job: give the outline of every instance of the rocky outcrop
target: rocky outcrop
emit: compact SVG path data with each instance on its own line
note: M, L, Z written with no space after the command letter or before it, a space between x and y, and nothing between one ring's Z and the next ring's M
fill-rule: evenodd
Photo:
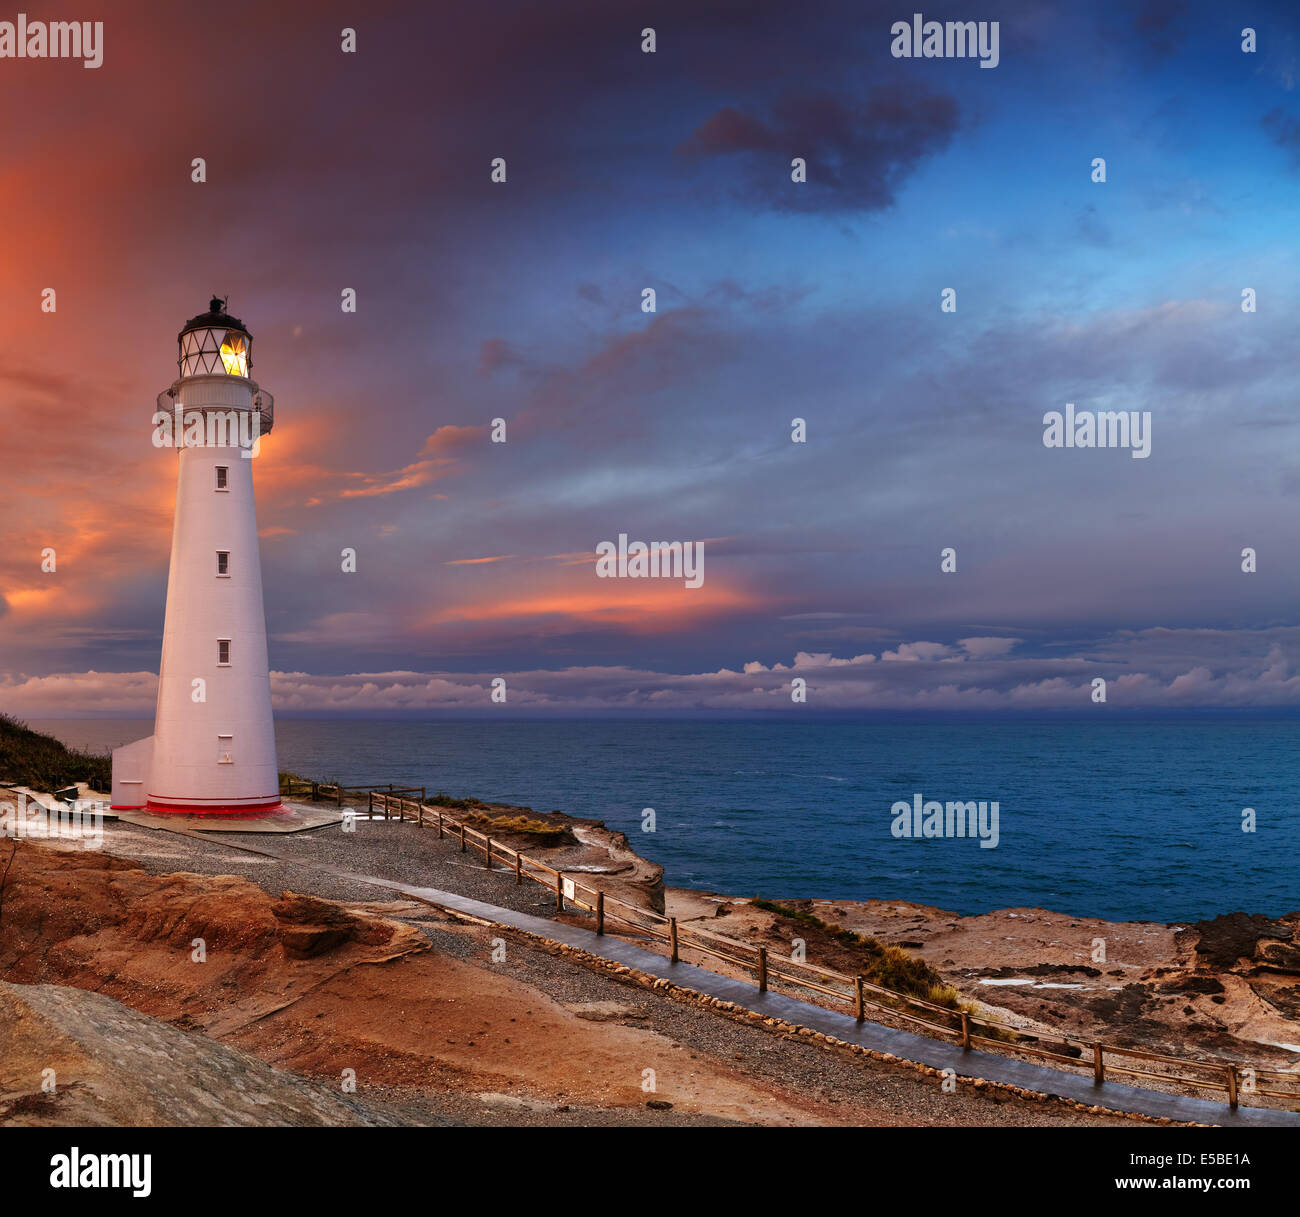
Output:
M313 1080L280 1070L240 1051L150 1017L101 994L51 985L17 986L0 981L0 1126L246 1126L396 1125L402 1121L374 1105Z
M1236 913L1193 925L1108 921L1031 908L1003 909L970 916L903 901L786 901L820 918L898 946L922 959L967 1000L1024 1034L1049 1034L1175 1054L1238 1058L1268 1068L1293 1068L1300 1057L1300 971L1296 964L1298 915L1273 918ZM669 909L680 921L713 919L723 906L729 907L726 934L757 941L771 937L772 912L713 894L669 889ZM808 959L845 971L830 954L810 944Z
M573 817L558 811L543 814L525 806L470 801L472 806L465 808L449 804L449 814L467 819L473 828L490 834L495 841L519 851L580 882L585 875L608 895L638 908L664 913L665 906L664 866L637 855L623 832L608 829L603 821ZM531 823L546 831L531 832L519 831L519 825Z
M292 959L304 959L322 955L351 942L368 946L383 946L391 942L398 927L394 922L374 917L364 917L337 903L286 891L281 900L271 907L279 927L279 939L286 956Z
M1300 914L1291 914L1277 921L1260 915L1235 912L1193 924L1200 937L1195 948L1198 960L1214 968L1236 970L1266 969L1300 976L1300 945L1295 942L1296 925Z
M585 853L575 864L575 869L589 872L600 877L599 887L612 896L640 908L647 908L661 914L665 912L664 866L643 858L634 851L624 833L610 830L600 821L575 822L573 831Z
M426 939L413 926L356 908L285 891L278 901L248 879L232 875L150 874L126 861L100 852L59 851L17 841L0 900L0 975L18 984L67 984L103 992L149 1014L215 1035L260 1017L308 989L359 965L379 963L429 949Z

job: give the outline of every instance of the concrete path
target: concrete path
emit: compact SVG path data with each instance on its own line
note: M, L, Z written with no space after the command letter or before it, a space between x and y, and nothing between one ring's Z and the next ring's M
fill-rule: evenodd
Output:
M1098 1086L1088 1077L980 1050L965 1051L953 1044L871 1022L857 1023L853 1016L826 1009L780 993L760 993L756 985L683 962L673 963L663 956L609 935L502 907L435 888L416 886L293 857L288 853L240 844L225 838L220 844L330 873L349 880L391 890L484 920L521 929L583 950L718 999L730 1001L762 1015L801 1025L852 1043L938 1069L950 1068L960 1077L982 1078L1113 1110L1226 1127L1300 1126L1300 1113L1241 1106L1234 1112L1223 1102L1161 1092L1107 1080Z

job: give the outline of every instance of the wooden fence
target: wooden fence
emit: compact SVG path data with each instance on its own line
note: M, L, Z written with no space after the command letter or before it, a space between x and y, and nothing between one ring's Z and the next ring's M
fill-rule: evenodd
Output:
M359 801L367 799L372 790L396 796L410 796L417 795L423 804L427 793L425 788L373 784L348 787L337 784L313 782L301 779L281 777L280 782L280 797L298 801L329 802L341 807L345 801Z
M1223 1093L1230 1108L1236 1109L1242 1094L1281 1100L1300 1108L1300 1072L1258 1069L1245 1063L1223 1059L1203 1061L1099 1042L1021 1030L1001 1021L944 1006L871 983L861 975L852 976L792 958L771 956L767 948L724 936L627 903L501 843L444 808L424 803L425 792L409 787L346 788L311 783L313 798L339 803L355 796L366 799L368 816L415 821L459 842L461 852L481 853L486 868L511 870L518 885L526 878L554 892L557 911L568 903L594 915L597 935L615 922L665 946L674 963L686 949L751 973L761 993L774 981L793 990L811 992L853 1011L858 1022L865 1022L868 1009L934 1036L953 1040L965 1050L977 1047L1048 1061L1057 1066L1089 1070L1098 1085L1107 1078L1138 1079L1192 1092Z

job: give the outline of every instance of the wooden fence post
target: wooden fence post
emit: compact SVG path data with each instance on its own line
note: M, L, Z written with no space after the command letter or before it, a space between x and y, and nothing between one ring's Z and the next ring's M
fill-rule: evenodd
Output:
M864 977L860 974L855 977L856 1020L859 1024L865 1021Z
M963 1051L969 1051L971 1047L971 1032L969 1014L965 1011L960 1011L961 1027L961 1046Z
M1104 1081L1104 1052L1102 1044L1098 1042L1093 1044L1094 1062L1094 1084L1101 1085Z
M1237 1071L1235 1065L1229 1065L1226 1070L1228 1103L1231 1110L1236 1110L1238 1107L1238 1086Z
M557 909L563 911L563 896L562 873L557 871L556 880L556 891Z
M311 801L314 803L320 801L319 796L319 786L318 782L314 781L311 784Z
M368 795L368 817L373 816L374 791L372 789Z
M679 963L678 932L677 919L674 917L669 919L669 925L671 956L671 963Z
M340 783L336 787L336 806L341 808L343 800L343 789Z
M758 946L758 982L759 992L763 993L767 991L767 948L764 946Z
M485 866L487 870L492 870L492 852L493 844L490 837L486 839L485 862Z
M417 806L417 821L419 826L423 828L423 815L424 809L423 798Z
M598 891L596 902L596 935L604 935L604 921L605 917L604 906L604 891Z
M462 821L459 825L460 847L460 852L465 853L467 848L466 845L465 826Z
M515 884L519 886L522 882L522 873L521 868L522 860L522 856L516 849L515 854Z

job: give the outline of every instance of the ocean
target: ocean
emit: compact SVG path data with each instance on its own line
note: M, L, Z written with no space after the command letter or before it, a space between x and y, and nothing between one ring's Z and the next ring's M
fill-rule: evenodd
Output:
M1276 720L1057 722L933 722L578 720L397 721L277 719L280 767L313 778L408 785L595 818L626 833L637 851L665 865L668 883L740 896L904 899L967 914L1036 905L1078 916L1184 922L1238 910L1277 916L1300 908L1300 817L1292 802L1300 782L1300 723ZM926 800L998 801L999 845L987 849L971 838L898 839L891 835L892 804L919 794ZM102 750L151 733L148 720L31 720L31 725L78 747ZM1255 809L1256 832L1242 832L1244 808ZM655 832L642 832L644 808L654 808Z

